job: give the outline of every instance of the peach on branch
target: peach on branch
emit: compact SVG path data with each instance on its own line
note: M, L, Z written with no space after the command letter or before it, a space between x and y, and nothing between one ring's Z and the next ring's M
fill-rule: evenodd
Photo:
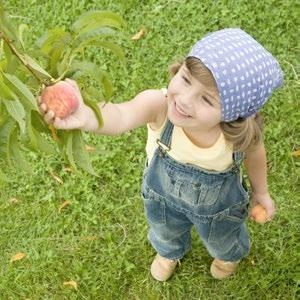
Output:
M48 109L53 111L57 117L62 119L67 117L74 112L78 108L79 104L78 92L76 91L74 87L67 82L61 81L51 86L46 87L43 91L41 95L41 101L46 104Z

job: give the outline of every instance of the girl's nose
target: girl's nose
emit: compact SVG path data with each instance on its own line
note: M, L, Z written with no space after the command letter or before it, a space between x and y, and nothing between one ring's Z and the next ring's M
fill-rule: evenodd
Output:
M187 109L191 108L192 104L191 98L187 95L183 95L177 98L179 99L177 100L182 108L187 108Z

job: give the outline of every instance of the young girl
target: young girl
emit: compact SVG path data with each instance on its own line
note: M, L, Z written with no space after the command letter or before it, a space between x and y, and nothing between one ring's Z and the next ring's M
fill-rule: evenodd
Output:
M101 107L105 125L99 130L97 120L92 110L81 101L78 110L65 119L56 118L53 111L48 111L45 104L39 105L46 121L59 129L71 129L78 128L104 135L116 135L147 124L148 130L148 138L146 147L147 161L143 176L142 191L146 216L149 224L148 237L157 254L151 266L151 274L157 280L164 281L170 278L179 262L191 246L191 227L194 225L203 243L213 259L210 270L213 277L220 280L234 274L240 260L248 255L250 246L248 233L245 223L248 214L249 198L241 174L240 168L243 158L252 189L252 202L261 204L266 210L269 221L276 210L268 191L266 169L266 158L258 112L274 90L283 84L283 74L276 59L254 39L242 30L229 28L208 34L194 45L187 57L182 61L171 66L170 70L173 76L166 90L145 90L129 101L118 104L108 103ZM65 79L69 84L75 87L80 98L80 92L75 81Z

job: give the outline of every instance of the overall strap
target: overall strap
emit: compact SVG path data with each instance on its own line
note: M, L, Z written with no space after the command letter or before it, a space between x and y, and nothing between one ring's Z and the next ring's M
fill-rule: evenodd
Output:
M167 122L164 128L160 137L160 139L157 139L156 142L157 143L159 147L160 153L164 154L165 153L171 149L171 142L172 134L174 126L168 119Z
M239 171L239 170L244 158L244 153L242 152L233 152L234 167L233 168L237 170L235 171Z

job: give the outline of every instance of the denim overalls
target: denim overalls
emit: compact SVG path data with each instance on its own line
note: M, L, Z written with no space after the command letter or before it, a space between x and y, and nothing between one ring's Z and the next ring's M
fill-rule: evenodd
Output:
M160 138L157 142L159 146L156 150L150 164L145 167L141 192L144 202L145 212L149 225L148 238L152 245L161 256L171 259L181 259L191 246L191 227L194 225L202 241L212 257L227 261L237 261L248 255L250 246L248 232L245 223L248 213L249 196L240 180L240 165L243 158L241 154L237 152L233 153L234 162L231 168L223 172L209 171L194 165L181 163L176 161L168 155L174 125L168 120Z

